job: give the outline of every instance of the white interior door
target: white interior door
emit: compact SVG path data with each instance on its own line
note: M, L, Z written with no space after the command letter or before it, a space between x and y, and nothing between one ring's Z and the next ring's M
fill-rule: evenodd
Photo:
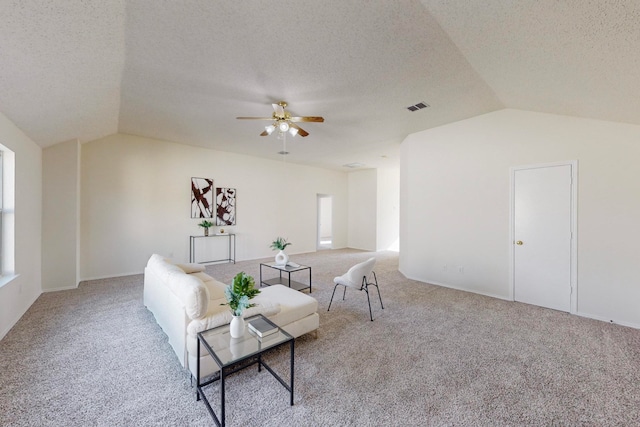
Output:
M571 312L572 198L572 165L564 165L514 170L514 300L563 311Z

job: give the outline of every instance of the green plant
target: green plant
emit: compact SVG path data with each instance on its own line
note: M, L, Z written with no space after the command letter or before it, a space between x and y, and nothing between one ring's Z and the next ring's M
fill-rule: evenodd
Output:
M259 294L260 290L255 288L255 281L253 277L248 275L244 272L240 272L234 277L232 285L228 285L225 289L225 295L227 302L220 305L229 305L234 316L241 316L244 309L253 307L257 304L249 303L249 300Z
M292 245L292 243L289 243L285 241L287 240L281 237L277 237L277 239L271 243L270 247L274 250L284 250L288 245Z
M197 225L201 227L202 227L207 229L213 226L213 223L207 220L203 220L202 222Z

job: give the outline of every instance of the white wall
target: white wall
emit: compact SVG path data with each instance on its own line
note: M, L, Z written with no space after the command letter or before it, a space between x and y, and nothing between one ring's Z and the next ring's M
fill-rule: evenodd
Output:
M190 218L190 177L213 178L215 186L237 188L237 226L224 229L237 233L237 260L275 256L269 245L279 235L294 243L286 249L291 254L316 251L317 225L317 194L333 195L333 246L339 248L347 246L347 177L345 173L193 147L169 142L128 135L113 135L83 145L81 172L81 279L141 273L150 255L156 253L187 261L189 256L189 235L200 235L203 231L196 225L200 220Z
M42 191L42 150L10 121L4 115L0 114L0 143L15 152L15 273L17 277L0 288L0 338L4 337L10 329L26 311L41 293L41 235Z
M78 139L54 145L43 150L43 214L42 247L42 285L43 291L49 291L76 288L79 282L78 270L79 262L79 222L80 184L79 180L80 160L80 144Z
M348 229L348 246L352 248L370 251L375 251L377 248L377 173L375 169L368 169L348 173L348 210L349 214ZM334 207L338 204L334 202Z
M578 314L640 328L640 267L637 244L640 239L640 169L637 164L640 157L640 126L513 110L503 110L410 135L403 143L401 159L401 235L400 270L410 278L504 298L509 295L509 167L578 159ZM464 274L458 271L457 266L464 266Z
M398 167L385 167L377 169L377 241L376 246L377 250L386 250L399 251L399 212L400 172Z

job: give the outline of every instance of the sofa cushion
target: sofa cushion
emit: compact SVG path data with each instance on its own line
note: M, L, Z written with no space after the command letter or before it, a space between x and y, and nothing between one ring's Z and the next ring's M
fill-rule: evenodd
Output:
M175 265L179 267L181 269L187 274L195 273L200 272L204 272L206 268L205 266L201 264L191 263L175 263Z
M225 298L224 290L226 286L225 284L214 279L205 273L193 273L192 275L198 278L207 286L211 300L217 300L215 299Z
M184 304L185 312L190 319L197 319L206 315L209 305L210 298L207 286L198 278L193 275L186 274L182 272L178 274L171 274L166 283L169 288L181 301Z
M295 290L283 285L273 285L266 288L262 288L261 293L253 299L259 303L263 300L278 301L280 305L280 312L276 315L269 318L275 323L280 326L284 326L300 319L317 312L318 303L316 299L307 294Z

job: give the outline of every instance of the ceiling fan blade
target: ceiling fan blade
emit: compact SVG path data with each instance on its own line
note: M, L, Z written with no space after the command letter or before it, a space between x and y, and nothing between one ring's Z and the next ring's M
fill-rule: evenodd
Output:
M306 116L302 117L291 117L289 120L293 122L324 122L324 118L323 117L315 116Z
M284 117L285 113L284 107L282 105L278 104L272 104L275 114L276 117Z
M286 110L287 104L284 100L279 102L272 104L274 111L272 117L237 117L237 119L250 120L266 120L273 121L272 125L267 126L267 129L260 134L262 136L267 136L271 134L275 128L282 126L280 132L286 132L287 124L292 128L297 129L297 135L304 137L308 136L309 133L295 124L294 122L324 122L324 118L319 116L303 116L291 117L290 113Z
M293 123L290 123L290 127L292 127L298 130L298 133L296 133L302 137L305 137L309 135L309 133L297 125Z

